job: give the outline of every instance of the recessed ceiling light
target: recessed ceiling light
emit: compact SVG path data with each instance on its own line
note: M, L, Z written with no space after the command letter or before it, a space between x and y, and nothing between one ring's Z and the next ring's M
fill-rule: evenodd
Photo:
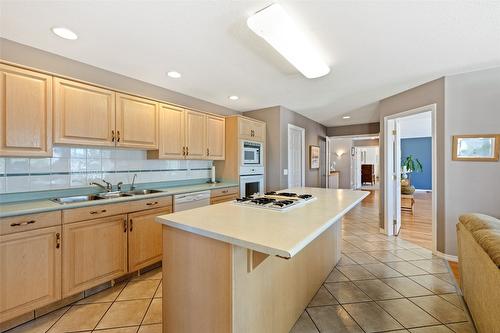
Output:
M62 38L70 40L76 40L78 37L76 33L67 28L63 27L54 27L51 29L53 33Z
M352 117L350 116L343 116L342 119L349 119Z
M330 72L330 68L323 60L317 50L303 32L298 27L292 19L279 4L275 3L256 13L247 19L247 24L250 29L269 43L274 48L306 77L311 79L323 76Z
M232 95L228 97L229 99L235 101L239 99L239 97L235 95Z
M182 75L178 72L174 71L170 71L166 74L170 77L173 78L180 78L181 76Z

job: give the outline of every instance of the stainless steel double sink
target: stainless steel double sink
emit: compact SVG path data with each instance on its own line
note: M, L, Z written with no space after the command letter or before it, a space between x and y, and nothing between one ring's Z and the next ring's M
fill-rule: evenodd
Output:
M147 190L137 190L121 192L122 191L109 192L105 192L96 194L75 196L63 197L52 199L52 201L61 204L67 204L100 200L110 199L122 197L128 197L144 195L157 193L164 192L159 190L145 189Z

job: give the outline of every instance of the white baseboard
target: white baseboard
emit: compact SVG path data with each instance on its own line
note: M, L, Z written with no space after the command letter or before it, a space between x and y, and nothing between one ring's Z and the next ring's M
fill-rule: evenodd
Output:
M450 255L437 251L434 253L439 257L440 257L449 261L456 262L458 262L458 257L453 255Z

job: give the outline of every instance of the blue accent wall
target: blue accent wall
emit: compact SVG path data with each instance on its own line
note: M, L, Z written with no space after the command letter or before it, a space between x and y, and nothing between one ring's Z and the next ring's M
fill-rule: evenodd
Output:
M410 155L412 155L422 163L423 168L423 172L413 172L410 176L412 185L417 189L432 190L432 137L423 137L421 138L413 138L401 139L401 158L403 159Z

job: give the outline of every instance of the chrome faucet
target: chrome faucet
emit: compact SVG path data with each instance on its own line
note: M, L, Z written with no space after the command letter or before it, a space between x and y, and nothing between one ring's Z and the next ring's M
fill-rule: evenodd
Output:
M103 181L106 185L105 186L99 183L95 182L90 182L89 186L90 185L95 185L101 188L107 192L111 192L112 190L112 184L108 182L103 179L102 178L102 183Z
M130 191L134 191L135 189L135 182L137 175L138 174L134 174L132 182L130 187Z
M122 189L123 182L119 181L121 182L118 182L116 186L117 186L117 190L119 191L123 190Z

